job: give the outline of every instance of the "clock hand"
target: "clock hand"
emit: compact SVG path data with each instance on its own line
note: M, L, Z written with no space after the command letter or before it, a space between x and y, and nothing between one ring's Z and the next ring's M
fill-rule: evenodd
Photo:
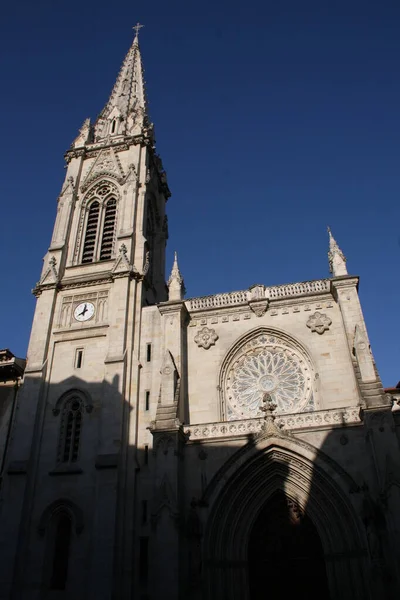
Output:
M83 311L81 313L80 312L78 316L84 316L87 311L88 311L87 306L85 303Z

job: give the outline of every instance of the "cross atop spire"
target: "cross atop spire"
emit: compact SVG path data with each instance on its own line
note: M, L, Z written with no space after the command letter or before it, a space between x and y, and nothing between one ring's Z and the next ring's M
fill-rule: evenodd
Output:
M344 255L333 236L330 228L328 225L329 244L328 261L329 259L330 272L335 276L340 276L348 274L346 264L346 259Z
M152 128L148 118L144 78L140 50L138 42L138 34L143 25L137 23L133 28L135 32L135 37L127 53L108 101L98 118L94 127L94 134L96 142L106 138L139 135L144 133L150 135Z
M143 25L138 22L132 29L135 31L135 40L138 40L139 30L145 26Z

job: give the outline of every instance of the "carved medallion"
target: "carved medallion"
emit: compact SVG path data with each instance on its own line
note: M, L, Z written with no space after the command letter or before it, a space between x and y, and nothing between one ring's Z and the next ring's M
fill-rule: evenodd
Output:
M210 329L207 327L203 327L197 334L194 339L195 343L200 347L203 347L204 349L208 349L215 344L218 339L218 335L216 333L214 329Z
M308 320L306 324L311 330L312 332L316 332L321 335L324 331L328 330L332 322L330 318L325 314L319 312L315 312Z

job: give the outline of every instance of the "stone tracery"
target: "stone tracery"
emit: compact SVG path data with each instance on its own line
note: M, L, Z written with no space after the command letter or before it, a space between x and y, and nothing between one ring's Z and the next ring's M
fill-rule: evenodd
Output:
M277 406L277 413L295 413L314 409L314 404L311 381L312 369L305 355L298 348L283 337L266 333L258 333L236 351L230 361L225 373L224 389L225 407L225 419L230 420L237 420L261 416L262 399L265 393L270 394L272 400Z

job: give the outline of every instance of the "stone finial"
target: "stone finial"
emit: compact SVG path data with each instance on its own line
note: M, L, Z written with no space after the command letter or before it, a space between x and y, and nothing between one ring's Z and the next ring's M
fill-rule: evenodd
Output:
M185 294L186 290L185 291L184 281L179 269L177 257L177 251L174 254L174 261L170 276L167 283L169 291L169 300L182 300Z
M281 435L280 430L275 422L276 417L274 412L278 406L273 402L271 395L268 393L264 393L262 400L262 405L260 409L264 414L264 423L262 428L264 432L267 436L272 436Z
M328 256L330 271L334 276L342 276L348 274L346 264L346 259L343 253L339 247L331 232L330 227L328 227L329 241L329 249Z

